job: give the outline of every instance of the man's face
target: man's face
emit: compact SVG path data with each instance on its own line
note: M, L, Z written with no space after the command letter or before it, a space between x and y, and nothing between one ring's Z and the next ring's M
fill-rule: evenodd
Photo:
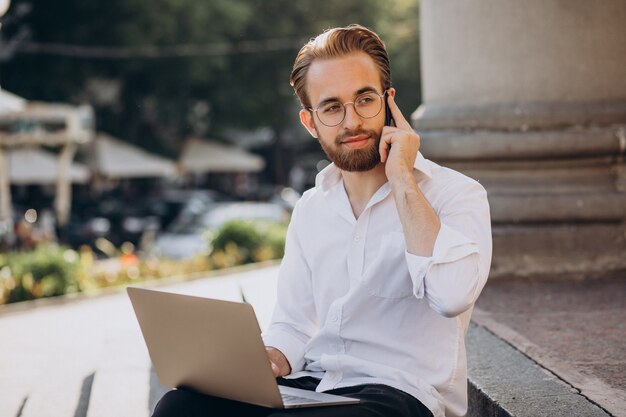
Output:
M322 123L316 113L303 109L300 114L301 121L313 136L318 138L323 149L331 161L341 169L347 171L369 171L381 163L378 149L385 116L384 105L379 114L372 118L363 118L356 113L353 105L349 104L345 106L346 113L344 120L336 126L328 127ZM382 95L382 90L379 71L371 57L364 53L360 52L338 58L320 59L313 62L308 70L306 87L312 108L316 109L320 104L335 100L341 103L352 102L361 94L372 91Z

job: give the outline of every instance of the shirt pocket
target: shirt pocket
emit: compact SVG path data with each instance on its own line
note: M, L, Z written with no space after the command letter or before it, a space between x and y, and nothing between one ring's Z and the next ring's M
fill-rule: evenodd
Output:
M363 283L370 294L377 297L394 299L403 298L412 295L413 289L413 285L406 260L406 247L403 233L399 232L391 232L382 236L377 252L374 258L365 271Z

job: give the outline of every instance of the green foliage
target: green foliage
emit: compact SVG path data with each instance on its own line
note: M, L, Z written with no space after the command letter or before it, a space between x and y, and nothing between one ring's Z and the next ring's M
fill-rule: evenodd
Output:
M212 248L212 257L217 266L230 266L241 263L248 263L267 260L281 258L284 253L286 226L282 224L258 221L244 221L234 220L226 223L218 229L213 237L209 237Z
M244 263L257 262L280 258L284 255L285 238L287 225L260 221L251 222L233 221L221 227L211 239L214 249L210 257L200 255L193 258L178 261L154 258L140 259L134 255L95 261L93 254L88 248L79 253L55 244L40 244L34 250L27 252L11 252L0 254L0 304L10 303L85 291L91 291L118 285L125 285L146 280L205 274L213 269L236 266Z
M205 56L173 56L157 58L107 59L83 59L56 55L16 53L9 61L2 63L0 86L32 100L89 102L95 105L98 128L157 152L175 155L183 139L192 134L202 134L219 138L226 127L245 128L271 127L279 141L297 120L296 101L288 79L298 47L311 37L329 27L360 23L379 32L387 44L392 61L394 84L399 90L398 102L407 117L419 104L420 91L419 74L418 0L391 0L383 2L375 0L279 0L263 1L241 0L106 0L57 1L43 0L13 0L2 30L9 39L22 29L29 29L32 42L93 46L140 47L182 45L235 45L239 42L286 39L294 43L291 49L261 49L237 53L227 53ZM98 100L93 80L113 80L120 88L118 97L107 101ZM30 12L19 19L10 17L25 4L32 6Z
M225 251L229 244L235 244L243 254L245 262L250 262L252 258L252 253L259 248L263 240L261 234L253 222L231 221L223 225L218 231L212 242L213 251Z
M78 256L74 251L52 244L42 244L30 252L15 252L6 254L0 257L0 301L12 302L59 295L78 291L77 277L78 269Z

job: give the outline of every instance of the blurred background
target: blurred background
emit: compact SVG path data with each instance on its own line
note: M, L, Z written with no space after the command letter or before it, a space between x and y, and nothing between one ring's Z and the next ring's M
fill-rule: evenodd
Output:
M420 136L423 156L478 180L487 189L491 211L494 250L489 279L473 311L472 321L510 344L543 367L535 381L513 366L516 361L484 349L484 338L468 333L470 416L493 414L479 409L486 395L515 415L626 415L626 320L626 2L585 0L342 0L255 0L0 0L0 305L0 328L3 338L0 414L23 416L70 415L146 415L160 395L150 368L135 373L137 361L149 365L126 298L121 295L87 303L71 303L75 295L121 284L189 281L193 293L214 296L225 291L235 299L247 298L262 311L272 311L277 260L283 256L285 231L293 205L329 161L298 122L299 105L287 80L297 51L309 38L330 27L359 23L378 32L389 48L398 104ZM203 280L223 268L254 263L247 274ZM548 372L567 382L564 395L543 388ZM25 303L15 302L65 294L71 296ZM111 411L109 398L119 398L120 411ZM221 288L200 291L194 283ZM51 366L59 366L46 377L42 373ZM58 383L64 375L72 384ZM97 320L107 320L106 331Z
M234 220L286 224L294 203L329 161L298 122L299 105L288 80L295 55L303 43L326 28L357 22L378 31L388 47L399 106L421 136L424 156L479 180L490 193L495 253L490 277L601 277L626 271L626 76L626 34L621 21L626 12L623 2L614 1L598 6L583 1L518 3L483 0L463 3L408 0L376 1L227 1L165 0L53 2L41 0L4 0L0 44L0 247L4 252L33 250L44 242L57 242L70 250L65 256L77 260L87 254L96 261L135 255L140 266L146 261L203 259L202 268L234 263L213 245L221 227ZM279 248L260 250L257 244L234 257L249 262L282 256ZM154 271L167 270L155 262ZM246 237L246 242L268 241Z
M207 233L234 219L285 222L300 194L313 185L316 173L328 164L318 145L298 123L299 104L288 81L296 53L307 40L327 28L357 22L377 30L386 42L393 64L393 84L399 90L398 102L407 116L420 104L419 17L417 0L373 1L222 1L200 2L193 0L51 2L43 0L4 0L8 9L2 20L0 36L0 209L0 248L4 253L31 251L48 242L58 243L76 252L69 258L118 259L125 253L144 259L190 260L214 251ZM19 268L9 263L18 257L5 255L5 276ZM34 277L35 284L44 278Z
M611 275L626 270L626 186L624 156L626 149L626 35L619 20L625 15L623 2L611 1L599 7L581 1L564 5L557 1L524 5L477 0L469 5L412 0L374 1L212 1L208 3L191 0L50 2L41 0L4 0L0 47L0 242L1 251L34 249L42 242L59 242L78 258L85 253L98 260L130 255L146 259L188 259L213 253L217 229L234 219L284 223L301 193L313 185L315 176L329 161L298 122L299 105L287 80L296 54L303 43L326 28L358 22L379 32L388 47L399 106L420 135L424 156L478 179L490 193L495 247L491 277L571 276L579 277ZM264 250L264 257L238 256L249 261L281 256L280 252Z

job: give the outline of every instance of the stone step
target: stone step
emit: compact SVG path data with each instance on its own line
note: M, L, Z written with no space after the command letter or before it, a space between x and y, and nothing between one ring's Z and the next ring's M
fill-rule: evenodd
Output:
M159 384L150 369L138 369L132 370L120 369L118 370L101 370L96 373L87 412L86 417L99 417L122 416L149 417L157 402L167 390Z
M466 340L468 365L468 379L469 409L466 417L550 417L557 416L580 417L611 417L608 413L591 402L572 387L504 341L481 326L471 323Z
M46 376L46 383L39 386L36 389L30 390L20 413L2 415L26 417L84 417L86 413L90 390L94 375L90 374L85 376L69 372L55 372L54 374Z
M88 411L85 417L97 417L127 415L146 417L150 415L150 372L151 366L147 350L141 336L139 327L131 312L127 310L126 319L126 325L111 330L104 339L102 353L95 376L90 396Z
M7 416L11 417L16 416L21 416L29 398L29 391L22 382L15 383L15 379L19 379L19 376L11 376L5 375L0 378L0 387L4 387L0 396L0 416Z

